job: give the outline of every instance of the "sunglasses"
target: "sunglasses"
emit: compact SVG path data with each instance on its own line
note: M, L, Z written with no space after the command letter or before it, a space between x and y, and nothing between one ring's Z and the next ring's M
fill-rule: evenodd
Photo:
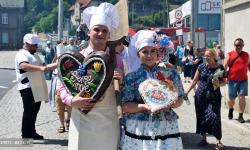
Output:
M209 58L213 56L210 55L205 55L205 57Z
M64 43L62 44L66 44L68 43Z
M236 47L243 47L243 45L237 45L235 44Z
M190 43L192 42L188 42L186 43Z

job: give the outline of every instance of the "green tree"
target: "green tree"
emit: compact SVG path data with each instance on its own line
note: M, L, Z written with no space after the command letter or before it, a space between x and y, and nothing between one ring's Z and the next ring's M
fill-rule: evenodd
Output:
M76 29L77 29L79 25L77 25L73 26L74 27L70 30L72 31L69 31L69 35L71 36L75 36L76 34Z

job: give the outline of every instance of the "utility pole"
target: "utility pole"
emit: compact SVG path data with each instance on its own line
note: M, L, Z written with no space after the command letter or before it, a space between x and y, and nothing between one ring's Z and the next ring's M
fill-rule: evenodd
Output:
M190 32L191 30L190 34L191 42L192 40L195 44L195 21L194 17L195 11L195 0L190 0L191 4L191 25Z
M168 29L170 27L169 18L169 7L168 0L166 0L167 10L167 16L168 22L167 20L168 25Z
M165 28L165 7L166 3L165 5L166 0L164 0L163 13L163 28Z
M132 2L132 26L134 30L134 6Z
M63 36L63 0L59 0L59 4L58 19L58 40L61 41Z

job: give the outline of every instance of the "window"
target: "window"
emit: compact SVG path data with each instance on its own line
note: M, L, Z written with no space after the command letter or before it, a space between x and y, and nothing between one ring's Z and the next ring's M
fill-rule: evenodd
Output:
M78 8L78 3L76 1L76 8Z
M2 42L5 43L9 43L8 40L8 33L3 33L2 36Z
M76 11L76 17L78 17L78 11Z
M216 30L220 30L220 15L209 15L209 30L212 31Z
M8 24L8 14L2 14L2 24Z
M204 30L211 31L220 30L220 15L198 15L198 25L197 23L198 28L200 27L206 29Z
M133 5L133 10L136 10L136 5Z
M144 5L143 4L142 10L146 10L146 6Z
M172 33L172 39L170 40L177 40L176 33Z
M187 19L186 17L186 26L184 27L190 27L190 22L191 20L189 16Z

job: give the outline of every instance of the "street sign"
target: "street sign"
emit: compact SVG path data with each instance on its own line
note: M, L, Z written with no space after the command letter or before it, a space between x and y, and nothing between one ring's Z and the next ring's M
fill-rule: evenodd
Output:
M182 20L178 20L175 22L175 26L178 27L182 27L183 25L183 21Z
M175 13L175 17L178 21L179 20L182 18L183 14L181 10L177 10Z

